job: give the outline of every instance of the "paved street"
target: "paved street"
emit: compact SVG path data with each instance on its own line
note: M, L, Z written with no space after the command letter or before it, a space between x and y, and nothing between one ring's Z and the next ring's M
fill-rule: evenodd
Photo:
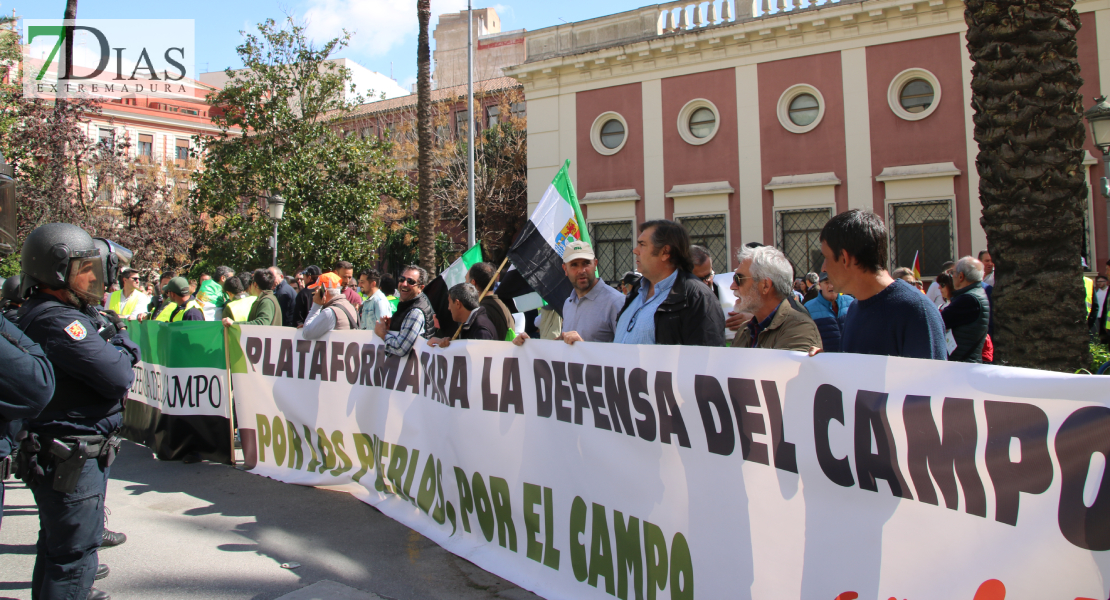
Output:
M129 535L125 545L101 551L100 560L111 567L111 575L96 585L118 599L273 599L287 596L288 600L328 599L537 599L533 594L484 571L347 494L285 484L222 465L207 463L189 465L156 461L145 447L127 443L113 467L108 490L109 528ZM38 525L32 494L21 484L9 479L0 546L0 598L30 599L29 585ZM300 563L299 569L281 568L281 563Z

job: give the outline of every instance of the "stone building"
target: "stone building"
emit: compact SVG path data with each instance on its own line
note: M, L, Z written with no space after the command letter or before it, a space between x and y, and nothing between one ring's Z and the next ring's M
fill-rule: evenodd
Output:
M671 2L581 22L563 24L524 33L526 59L505 72L523 84L528 106L529 203L534 206L565 159L571 159L571 172L593 239L627 261L603 266L606 279L630 268L637 222L667 217L686 223L696 242L709 246L721 271L735 266L735 249L747 242L773 243L783 249L802 273L820 267L818 232L831 215L857 207L882 215L891 230L891 267L908 265L920 251L924 275L935 275L943 261L985 249L970 99L971 61L966 49L964 5L958 0L716 0L707 3ZM1110 82L1110 4L1104 0L1077 0L1082 25L1078 37L1085 107L1093 105L1103 78ZM1107 261L1107 199L1089 193L1083 251L1089 264ZM1085 164L1089 183L1104 175L1097 149L1088 140Z

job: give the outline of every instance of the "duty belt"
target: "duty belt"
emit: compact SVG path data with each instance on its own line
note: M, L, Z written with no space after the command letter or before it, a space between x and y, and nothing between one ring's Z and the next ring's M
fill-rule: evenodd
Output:
M44 474L44 465L54 464L53 490L65 493L73 493L86 461L97 458L103 468L110 466L114 460L121 441L117 431L107 437L99 435L79 436L67 436L59 438L39 438L36 434L23 435L29 432L21 432L21 446L20 461L17 465L17 476L30 484Z

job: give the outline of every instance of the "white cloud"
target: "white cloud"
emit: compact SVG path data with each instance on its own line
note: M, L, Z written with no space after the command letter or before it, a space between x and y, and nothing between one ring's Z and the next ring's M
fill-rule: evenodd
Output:
M309 34L317 43L336 37L345 29L353 33L349 48L356 53L371 56L383 55L393 48L416 36L418 32L418 21L415 0L309 0L304 16ZM433 30L440 14L460 11L466 9L466 0L432 0L432 13L431 26Z

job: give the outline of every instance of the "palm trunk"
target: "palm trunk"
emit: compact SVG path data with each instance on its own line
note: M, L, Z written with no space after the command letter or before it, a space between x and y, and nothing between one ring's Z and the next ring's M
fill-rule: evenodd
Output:
M977 160L983 215L981 220L995 267L995 288L993 292L995 363L1069 372L1089 363L1084 292L1080 261L1083 220L1087 191L1082 167L1084 134L1076 35L1080 22L1071 0L966 0L967 44L973 62L972 101L974 112L974 136L980 147Z
M432 194L432 176L431 169L433 137L431 113L431 97L430 50L428 32L430 20L430 0L418 0L417 4L419 20L417 102L418 155L418 245L420 265L431 274L435 274L435 247L436 217Z

